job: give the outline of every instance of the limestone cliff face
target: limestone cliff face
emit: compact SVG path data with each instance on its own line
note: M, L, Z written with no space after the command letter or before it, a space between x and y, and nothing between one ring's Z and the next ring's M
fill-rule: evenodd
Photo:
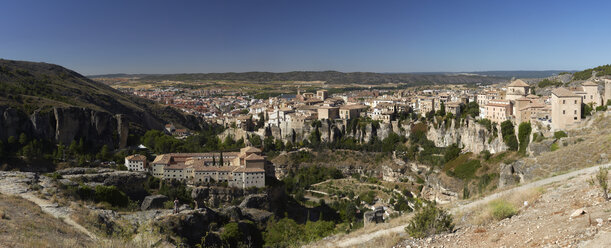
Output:
M485 150L495 153L506 151L507 147L501 138L501 134L499 130L496 138L490 138L494 135L484 127L472 120L465 119L458 125L454 119L448 127L444 125L429 124L429 128L427 134L427 138L432 141L439 147L446 147L455 143L459 144L465 152L479 153ZM344 136L348 137L352 137L359 141L366 142L373 138L383 139L389 136L390 133L395 133L401 136L409 136L410 124L393 121L390 123L381 123L375 126L370 123L362 127L358 127L354 130L348 130L346 121L329 121L323 120L318 128L323 142L331 142ZM246 141L246 135L258 135L263 138L266 135L272 135L273 137L284 141L299 142L309 138L316 129L308 123L298 125L298 126L285 124L278 126L267 127L268 131L261 129L255 132L247 132L240 129L228 129L219 137L222 139L229 135L235 139L244 138Z
M494 136L483 126L472 120L465 119L458 127L456 121L452 120L452 122L447 129L443 124L436 128L436 125L431 124L427 133L427 138L435 143L436 146L441 147L446 147L455 143L462 147L464 152L471 152L478 154L485 150L495 153L506 151L507 147L501 138L500 130L496 138L490 138Z
M74 140L82 139L101 145L107 145L112 149L125 147L129 131L129 123L120 115L113 115L106 112L91 110L86 108L70 107L61 108L59 107L54 108L50 111L36 111L32 114L28 115L16 109L9 107L0 107L0 140L5 140L11 136L18 137L22 132L30 137L49 140L68 145Z
M379 126L375 126L370 123L360 128L353 130L347 130L347 121L333 121L323 120L318 128L322 142L332 142L344 136L348 137L352 137L358 140L366 142L373 138L383 139L387 137L393 132L402 135L409 135L409 124L401 124L396 121L389 123L380 123ZM271 126L266 128L262 128L256 131L249 132L236 128L229 128L219 135L220 140L230 136L236 140L242 138L246 139L247 135L257 135L263 138L267 135L270 135L285 142L300 142L309 138L311 134L315 132L317 128L313 127L310 123L291 123L285 122L279 126Z

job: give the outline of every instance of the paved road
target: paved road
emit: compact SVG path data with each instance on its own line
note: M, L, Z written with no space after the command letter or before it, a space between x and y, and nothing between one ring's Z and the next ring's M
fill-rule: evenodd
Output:
M608 164L600 165L587 168L552 177L532 182L496 193L490 195L467 204L458 206L450 210L450 212L455 213L469 209L479 205L487 203L493 200L506 195L524 190L535 188L552 183L563 181L579 175L587 175L595 173L599 168L604 166L607 167L611 166L611 163ZM385 236L391 234L404 232L405 225L402 225L390 228L342 240L331 241L326 244L327 247L353 247L367 242L373 239Z

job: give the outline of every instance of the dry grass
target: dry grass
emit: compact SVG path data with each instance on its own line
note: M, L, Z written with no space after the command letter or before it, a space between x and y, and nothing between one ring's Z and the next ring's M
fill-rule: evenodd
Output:
M0 243L9 247L86 247L95 245L89 237L77 231L62 221L44 213L37 205L19 197L0 195L0 211L4 217L0 219Z
M401 237L401 235L397 233L391 233L391 234L372 239L366 243L365 243L358 247L369 248L388 248L395 247L395 245L404 239L405 239L405 237Z
M468 213L460 212L455 215L455 222L466 222L467 224L478 225L482 225L498 221L494 214L495 210L499 208L499 206L513 208L519 211L525 208L524 202L528 202L528 207L535 203L541 196L545 192L545 188L535 188L512 193L513 194L485 204L482 204L474 208L470 209Z

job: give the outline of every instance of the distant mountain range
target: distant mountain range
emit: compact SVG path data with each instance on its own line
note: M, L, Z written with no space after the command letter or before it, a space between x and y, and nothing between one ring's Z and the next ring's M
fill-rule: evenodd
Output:
M225 73L195 73L173 74L117 74L95 75L87 76L91 78L122 78L137 77L142 80L155 81L167 80L190 81L217 80L246 81L262 82L279 81L325 81L331 84L351 84L355 83L366 84L401 83L419 85L431 84L474 83L488 84L506 80L513 77L520 78L543 78L555 75L567 71L559 70L531 71L491 71L469 72L427 72L405 73L384 73L362 72L351 72L347 73L335 71L298 71L277 73L269 72L245 72L237 73L233 72Z

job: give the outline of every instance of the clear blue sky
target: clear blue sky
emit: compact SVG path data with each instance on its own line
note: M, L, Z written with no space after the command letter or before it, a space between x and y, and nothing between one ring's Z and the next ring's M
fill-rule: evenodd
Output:
M611 1L498 1L494 0L402 1L341 1L337 0L315 1L261 1L255 0L233 1L122 1L0 0L0 58L57 63L84 74L121 73L169 73L198 72L324 70L390 72L513 70L580 69L611 63Z

